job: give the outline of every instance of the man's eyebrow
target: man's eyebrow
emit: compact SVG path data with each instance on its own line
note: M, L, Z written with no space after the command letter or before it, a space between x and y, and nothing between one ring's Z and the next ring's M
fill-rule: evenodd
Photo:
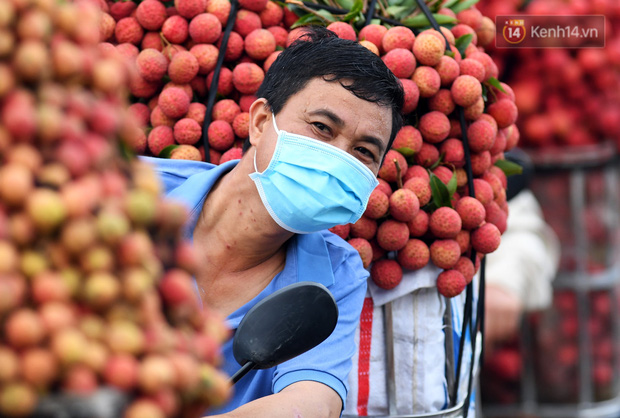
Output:
M340 127L345 125L345 121L333 112L327 109L319 109L312 111L308 113L313 116L318 115L324 116L330 119L334 123ZM370 143L376 146L379 150L379 154L383 154L385 150L385 146L384 142L377 138L373 136L368 135L363 137L362 140L366 142Z

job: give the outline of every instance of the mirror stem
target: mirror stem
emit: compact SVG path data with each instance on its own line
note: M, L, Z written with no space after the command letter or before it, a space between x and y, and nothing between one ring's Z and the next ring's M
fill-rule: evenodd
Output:
M256 366L256 363L252 362L253 361L248 361L232 376L230 380L233 385L237 382L251 370Z

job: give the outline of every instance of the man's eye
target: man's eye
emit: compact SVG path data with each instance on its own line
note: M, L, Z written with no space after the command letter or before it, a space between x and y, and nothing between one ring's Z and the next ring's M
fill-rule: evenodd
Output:
M312 125L321 131L326 132L330 132L330 130L328 126L320 122L313 122Z
M366 148L362 147L357 147L356 150L365 156L369 158L373 161L376 161L375 154L371 151Z

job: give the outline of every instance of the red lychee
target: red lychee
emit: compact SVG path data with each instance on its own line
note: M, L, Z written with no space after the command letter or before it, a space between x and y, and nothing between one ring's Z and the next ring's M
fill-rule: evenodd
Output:
M434 165L439 161L440 157L440 153L435 144L424 142L418 153L414 157L416 164L420 165L426 168L428 168Z
M242 8L256 12L260 12L264 10L269 2L268 0L240 0L239 4Z
M462 221L462 226L464 229L471 230L476 228L482 224L486 216L486 212L484 207L480 201L471 196L464 196L455 204L455 209Z
M396 150L401 149L401 148L406 149L406 152L418 152L422 145L423 141L422 136L418 130L414 127L410 125L404 125L399 131L396 136L392 145L392 148Z
M416 61L412 52L409 50L401 48L394 48L381 57L383 61L386 65L394 74L397 78L408 78L412 76L416 66Z
M421 208L425 205L430 201L431 197L431 190L430 186L429 179L424 178L420 177L413 177L408 180L404 183L403 188L408 189L414 192L418 198L420 206Z
M233 29L233 31L240 35L244 38L253 31L262 27L262 24L259 15L253 11L241 9L237 13L237 15Z
M398 175L397 164L400 171L400 178L405 175L408 167L407 162L404 156L397 151L390 149L386 154L385 158L381 167L379 171L378 176L388 182L396 182Z
M234 134L232 126L227 122L223 120L215 120L209 125L207 133L208 141L210 146L214 149L218 151L225 151L229 149L233 144L234 140Z
M470 75L482 82L485 80L485 69L483 65L477 60L471 58L467 58L462 60L459 64L460 68L460 75Z
M451 87L452 96L456 104L465 107L473 105L482 94L482 87L480 82L472 76L468 75L461 75L455 79Z
M430 257L432 262L438 267L444 269L452 268L458 261L461 255L461 250L457 241L453 239L445 239L443 240L435 240L430 246Z
M173 56L168 67L168 75L173 83L182 84L186 84L192 81L193 78L198 74L199 68L199 64L195 56L190 51L181 51Z
M405 247L398 251L397 256L398 263L404 268L410 270L417 270L426 266L430 259L430 250L426 243L418 239L410 239L405 246Z
M253 94L257 91L264 79L265 75L263 69L254 63L240 63L233 69L233 83L235 87L240 93L247 94Z
M424 114L420 119L418 127L423 138L428 142L434 144L438 143L447 138L450 131L450 123L448 118L445 114L438 111L432 111Z
M380 225L377 231L377 243L383 248L388 251L397 251L405 246L409 237L409 229L406 223L390 219L388 219Z
M503 129L508 127L516 122L518 115L518 110L514 102L508 99L502 99L488 106L487 111L496 121L499 129Z
M166 116L176 119L185 115L189 108L190 99L183 89L176 87L171 87L162 91L159 96L158 105Z
M378 227L376 220L363 216L356 222L351 224L350 233L351 237L356 238L356 237L363 238L370 241L375 237Z
M458 271L454 269L450 269L442 272L438 275L437 282L437 286L438 292L442 295L447 298L451 298L456 296L460 294L465 288L467 284L466 280L462 274Z
M488 122L484 120L477 120L470 124L467 130L467 134L470 148L473 153L478 153L490 150L495 141L495 132L492 125Z
M413 80L407 79L399 79L403 88L404 92L404 102L402 112L403 114L407 114L411 112L416 109L418 104L420 95L420 91L417 85Z
M371 193L364 215L365 216L372 219L378 219L386 215L388 211L389 205L389 201L388 197L384 192L377 188L375 188Z
M330 231L337 235L341 238L346 240L348 238L351 227L351 225L349 224L346 224L342 225L338 225L328 229L330 230Z
M388 28L382 25L378 24L370 24L363 27L360 31L358 37L360 41L365 40L372 42L381 52L382 45L382 41L383 37L388 30Z
M415 69L413 74L412 79L418 87L420 93L420 97L428 98L432 96L438 92L440 88L441 84L441 80L438 72L434 68L425 66L420 66Z
M167 17L165 5L161 2L157 0L145 0L139 4L135 12L135 16L137 20L144 29L151 31L156 31L160 29Z
M219 38L222 31L222 25L217 17L213 14L203 12L193 17L189 23L188 31L191 38L196 44L214 44Z
M483 225L471 232L471 242L473 249L482 254L487 254L496 250L500 244L501 238L501 234L498 228L493 223L484 223Z
M382 43L381 45L384 52L388 52L393 49L398 48L402 48L412 50L413 45L415 36L412 30L407 27L403 26L394 26L386 31L382 39Z
M282 20L284 15L283 9L276 2L267 1L265 6L259 13L262 25L265 28L274 27L278 27Z
M418 62L424 65L431 66L438 65L445 51L445 42L442 37L439 37L427 32L423 32L415 38L413 46L413 53Z
M179 15L174 15L167 18L163 23L161 33L167 41L173 44L179 45L185 42L189 35L189 24L186 19Z
M441 58L438 64L434 68L438 73L440 77L440 83L442 87L446 87L450 86L455 79L460 75L460 70L459 65L454 58L445 55L441 57Z
M191 19L199 14L205 12L207 4L207 0L175 0L174 3L175 8L178 14L184 18Z
M276 40L273 34L266 29L256 29L247 35L244 41L244 47L247 55L256 60L264 60L276 50Z
M158 156L161 151L168 146L174 144L174 137L172 128L168 126L155 126L149 133L147 141L148 147L153 156Z
M141 77L150 82L160 81L167 72L168 68L168 61L163 54L155 49L143 49L138 55L136 59L136 67Z
M473 262L468 257L461 256L457 262L454 266L453 269L458 271L462 274L465 279L467 284L471 282L475 274L475 268Z
M409 189L401 188L392 193L389 199L389 211L391 216L395 219L402 222L408 222L413 219L420 209L420 204L417 195Z
M199 141L201 137L202 133L202 127L193 119L187 118L183 118L176 122L173 129L173 133L175 141L180 144L188 144L192 145Z
M233 147L226 151L222 154L220 160L220 164L222 164L225 162L238 159L242 159L241 158L243 154L242 149L237 147Z
M351 25L345 22L337 21L338 22L333 22L328 25L327 29L335 33L339 38L353 41L357 41L357 35L355 31Z
M433 235L439 238L455 238L457 234L462 228L462 222L458 213L453 209L449 207L440 207L431 214L429 221L429 229Z
M446 89L440 89L435 95L429 98L428 104L431 111L438 111L446 115L450 115L455 109L455 104L452 98L450 90ZM447 125L450 125L449 121Z
M402 280L403 275L402 268L397 261L388 259L381 259L373 263L371 267L371 272L370 274L373 281L376 285L383 289L392 289L398 285Z
M429 216L426 211L420 210L412 220L407 223L411 236L416 237L421 237L425 235L428 230Z
M352 238L347 241L351 246L357 250L361 258L364 268L368 267L372 261L373 256L371 244L365 239L361 238Z
M139 45L144 35L144 31L139 23L136 18L132 17L126 17L117 21L115 28L115 35L116 41L120 44L125 43L129 43L135 45Z

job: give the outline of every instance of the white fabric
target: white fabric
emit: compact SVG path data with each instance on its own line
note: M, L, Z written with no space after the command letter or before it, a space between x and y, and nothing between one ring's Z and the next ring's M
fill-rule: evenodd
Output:
M560 243L555 233L543 219L542 212L538 203L533 194L528 190L524 190L509 201L509 212L507 229L502 236L499 248L494 252L487 255L486 270L485 276L487 284L497 285L511 292L517 294L526 311L544 308L550 304L552 295L551 281L555 278L560 258Z
M440 269L430 265L416 272L406 271L401 284L392 290L379 289L369 278L368 295L372 297L374 304L370 362L368 415L388 415L384 325L383 320L385 304L392 301L394 331L397 414L419 414L439 411L447 406L447 384L445 376L445 338L443 326L444 299L438 295L435 285L435 281ZM523 191L509 202L508 226L498 250L487 256L486 275L487 283L498 284L518 293L527 309L542 307L549 303L551 296L550 281L554 278L559 260L559 244L556 236L543 219L537 201L529 191ZM356 416L358 399L358 353L353 358L353 367L349 376L350 387L343 415ZM468 377L471 360L471 344L467 338L464 348L464 362L461 372L458 402L462 401L467 392ZM452 311L452 324L456 333L460 335L465 299L464 293L450 300ZM474 279L474 305L476 307L479 281L477 275ZM475 416L475 402L471 402L469 416ZM476 360L479 358L480 342L478 335ZM356 343L359 344L359 326L356 335Z

